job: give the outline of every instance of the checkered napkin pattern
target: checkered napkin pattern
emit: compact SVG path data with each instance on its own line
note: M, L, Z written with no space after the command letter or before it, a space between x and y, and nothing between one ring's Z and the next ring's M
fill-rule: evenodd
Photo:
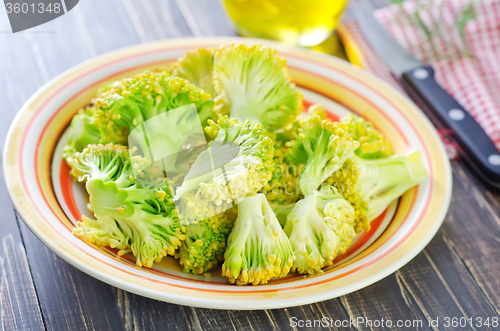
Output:
M395 38L399 42L415 56L424 62L431 64L435 70L437 80L477 121L500 150L500 0L414 0L404 2L402 6L394 5L377 10L375 16ZM400 90L401 88L383 61L378 58L365 39L356 22L350 21L343 25L339 34L345 43L348 38L362 54L362 66ZM455 145L448 139L446 130L439 130L450 157L456 157Z

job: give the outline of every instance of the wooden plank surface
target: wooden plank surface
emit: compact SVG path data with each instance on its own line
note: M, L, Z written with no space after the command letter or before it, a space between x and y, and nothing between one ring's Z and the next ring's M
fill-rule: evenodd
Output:
M111 330L134 329L144 330L185 329L190 327L192 319L189 308L151 300L122 291L101 282L83 273L64 262L42 244L22 223L21 228L33 273L33 278L37 288L46 328L50 330ZM33 30L40 34L28 34L23 41L30 57L36 65L38 74L35 90L50 79L65 70L93 56L133 44L141 42L140 34L134 26L130 24L131 20L122 2L118 0L102 2L101 15L93 15L95 3L90 6L83 3L59 20L55 20ZM105 12L113 12L120 13L124 20L115 20L111 29L106 29L98 22L105 19ZM24 62L16 61L11 68L12 72L21 71ZM15 100L17 110L25 100ZM44 31L57 31L57 33L41 33ZM67 46L71 40L71 47Z
M0 232L0 324L1 330L44 330L44 326L34 282L33 281L27 255L14 210L7 193L2 172L0 176ZM8 128L18 109L19 105L13 100L17 97L25 100L38 88L31 82L27 82L25 90L21 85L11 83L21 81L23 77L29 78L37 70L33 62L27 59L23 67L16 71L10 70L18 60L15 54L26 54L28 50L26 44L22 41L23 35L15 36L2 32L10 29L5 12L0 10L0 95L2 99L0 129L0 141L2 150Z
M285 309L253 311L224 311L186 307L151 300L120 290L96 280L67 264L49 250L16 218L4 187L0 182L0 202L3 207L0 254L2 270L0 313L3 329L36 330L40 329L61 330L171 330L263 330L316 329L292 327L290 320L319 320L326 317L336 320L379 319L422 321L422 325L413 325L422 330L437 329L428 325L428 320L439 318L442 324L446 317L481 318L500 316L500 264L496 261L500 248L500 196L484 188L461 162L453 162L454 192L450 211L441 230L423 252L398 272L371 286L343 297L315 304ZM4 141L7 129L16 112L35 90L61 72L85 60L100 54L134 44L186 36L235 35L234 30L218 0L85 0L69 13L51 22L21 34L0 33L0 95L3 101L0 125L0 143ZM344 329L376 329L364 323L354 323ZM0 13L0 32L8 29L7 18ZM479 329L474 324L463 329ZM339 329L329 324L325 329ZM439 330L450 329L441 324ZM380 7L382 0L378 0L375 4Z

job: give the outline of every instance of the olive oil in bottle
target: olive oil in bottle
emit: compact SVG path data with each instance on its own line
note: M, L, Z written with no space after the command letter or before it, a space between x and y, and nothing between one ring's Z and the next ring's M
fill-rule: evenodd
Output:
M239 34L248 37L271 39L291 44L297 44L303 46L313 46L319 44L329 36L339 23L348 0L223 0L229 15L235 23Z

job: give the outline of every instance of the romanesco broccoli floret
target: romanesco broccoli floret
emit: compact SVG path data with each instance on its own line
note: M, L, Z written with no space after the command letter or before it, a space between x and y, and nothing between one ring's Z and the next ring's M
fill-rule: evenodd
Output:
M347 133L355 140L359 142L359 146L355 152L356 155L364 159L375 159L387 157L393 155L392 147L389 141L377 130L375 128L372 123L357 115L351 114L340 119L341 123L345 124Z
M119 187L125 187L129 186L134 182L128 148L124 146L110 143L105 145L99 144L89 145L80 152L77 152L67 159L67 162L71 168L70 174L80 182L85 182L91 179L100 179L106 182L111 180L116 182Z
M326 111L322 105L318 104L313 104L308 107L307 112L303 112L298 115L293 122L284 127L282 131L276 133L276 139L277 141L285 143L294 139L296 134L302 123L306 122L310 120L315 117L317 117L321 120L327 119L327 115Z
M388 140L378 131L374 127L370 122L361 117L352 114L341 118L341 122L345 125L347 133L355 140L359 142L359 147L355 150L355 154L362 159L373 159L384 158L393 155L392 147ZM367 232L370 228L370 220L367 214L368 205L361 195L357 185L359 176L359 172L355 163L351 160L347 160L340 169L330 176L324 184L332 185L336 187L341 194L351 203L355 211L355 228L358 233L365 229Z
M171 193L168 186L153 189L141 187L135 185L125 188L119 188L115 182L111 181L105 183L100 179L91 179L86 184L86 189L90 196L90 201L96 220L83 219L79 226L73 230L74 234L89 241L119 249L119 255L131 251L136 258L136 264L140 266L152 267L153 262L159 262L166 255L174 255L177 248L181 245L181 241L185 239L185 228L181 226L171 197Z
M327 179L323 185L331 185L337 188L340 193L351 203L355 211L355 227L357 234L363 230L370 231L370 222L381 214L388 206L393 201L398 198L405 192L412 187L418 184L427 178L427 172L421 158L421 154L417 150L407 154L401 155L394 155L378 159L365 159L355 156L344 163L342 167L335 172Z
M217 123L209 120L209 125L205 130L208 136L212 138L207 150L201 153L180 187L176 190L175 200L184 199L197 219L202 219L206 217L216 215L228 209L241 198L261 190L271 178L274 166L273 161L274 150L272 141L266 134L266 130L259 124L252 124L248 121L241 123L236 119L230 119L226 116L219 115ZM203 163L217 163L217 159L223 158L225 155L215 155L225 146L229 146L229 152L233 151L234 155L229 158L227 163L223 163L220 168L212 169L198 176L191 175L198 170L197 163L202 163L198 160L209 160ZM181 215L187 217L191 215Z
M186 55L174 63L171 68L171 72L173 76L177 76L185 79L197 86L198 86L208 93L214 96L213 77L214 59L215 49L205 48L200 48L193 51L187 51Z
M122 231L118 225L113 223L108 223L102 224L97 220L91 219L82 214L81 220L73 230L73 234L86 240L87 242L96 244L102 246L108 246L118 250L118 255L121 256L127 253L131 252L130 247L130 241L128 235Z
M361 232L364 229L369 232L370 228L370 221L367 216L367 202L362 198L361 193L358 189L358 184L359 172L353 160L349 159L322 184L334 186L343 197L350 202L354 209L355 215L354 227L357 233Z
M158 185L163 186L164 179L164 175L158 165L139 155L131 155L131 150L124 146L110 143L105 145L99 144L88 145L82 152L76 152L72 157L67 159L67 162L71 168L70 174L80 182L85 182L91 179L100 179L105 182L114 181L119 188L127 187L137 183L146 187L154 187ZM132 171L135 166L135 173Z
M308 107L307 113L303 113L298 116L299 125L301 121L302 122L307 121L316 116L317 116L322 120L327 119L327 113L323 105L319 104L313 104Z
M254 285L265 284L272 278L283 277L288 274L293 263L294 259L292 248L276 217L263 194L249 195L238 204L238 216L233 229L229 236L222 273L230 282L240 285L250 284Z
M285 147L281 141L274 140L274 156L273 160L274 164L274 170L271 179L262 189L262 193L266 194L266 197L274 210L275 210L274 205L289 204L296 202L299 198L300 194L299 185L299 174L295 166L289 163L287 155L288 155L289 149Z
M348 159L354 155L354 150L360 145L355 141L346 133L346 129L344 125L340 123L327 120L322 120L320 116L315 116L310 119L301 123L296 135L295 140L291 141L286 144L291 149L289 157L292 163L298 167L303 166L299 183L302 193L306 195L314 191Z
M68 142L63 151L63 159L70 157L76 152L82 151L87 145L92 144L113 142L111 141L105 141L101 139L101 134L99 129L95 124L94 113L95 109L92 105L87 107L80 109L77 114L73 117L69 127Z
M174 255L187 273L204 274L224 260L222 272L229 282L239 284L266 284L272 277L284 277L290 270L312 275L333 264L336 257L346 251L357 233L370 228L370 223L407 190L425 180L427 173L420 153L416 151L401 155L393 155L391 144L370 122L356 115L350 115L333 124L320 104L310 106L307 113L301 114L302 96L288 75L285 59L272 50L262 46L234 46L190 51L167 69L163 68L145 72L102 87L91 105L80 110L72 120L63 157L71 167L71 175L86 186L95 220L84 216L72 233L89 242L118 249L118 256L131 252L136 258L136 265L150 267L167 255Z
M296 258L293 264L292 270L304 274L314 274L321 273L323 267L333 264L333 260L337 255L345 252L356 234L354 227L354 210L350 203L346 200L332 186L327 186L318 191L314 191L303 199L298 201L293 209L288 215L284 230L290 240Z
M128 133L144 122L156 116L177 108L195 103L202 124L212 117L213 107L213 102L210 95L198 87L181 78L171 76L165 72L146 72L116 82L111 89L102 94L96 101L95 105L96 109L95 122L99 128L104 139L109 135L114 136L113 142L127 143Z
M270 131L285 127L288 123L292 122L302 109L302 95L291 81L287 72L285 59L277 55L276 51L259 45L248 47L244 45L223 47L216 52L214 66L214 85L217 96L215 100L215 109L217 113L228 114L242 122L249 120L254 123L260 123Z
M356 165L360 172L357 182L357 189L360 193L361 197L367 204L367 210L366 215L370 221L379 216L388 206L393 201L398 198L409 189L417 185L423 181L428 177L428 173L423 162L421 153L416 150L406 154L394 155L385 158L369 160L354 156L352 159Z
M193 223L186 226L186 238L181 244L180 250L176 255L180 260L184 273L203 274L214 267L220 262L224 260L224 253L226 249L226 242L233 226L236 214L233 208L223 213Z
M286 220L286 210L301 197L301 193L299 187L300 170L303 170L301 165L297 166L291 163L289 157L290 149L285 146L286 142L290 141L296 134L301 124L306 122L317 116L322 120L326 118L326 113L324 109L321 105L316 104L310 106L307 113L300 114L293 123L292 123L280 133L269 133L273 139L275 150L274 160L275 168L271 179L262 190L276 214L280 223Z

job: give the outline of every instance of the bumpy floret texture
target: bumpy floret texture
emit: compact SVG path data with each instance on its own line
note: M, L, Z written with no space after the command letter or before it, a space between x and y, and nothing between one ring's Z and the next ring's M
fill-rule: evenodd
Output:
M354 223L354 208L332 186L322 187L321 192L314 191L303 199L298 201L293 209L288 215L284 230L290 240L296 258L292 267L292 271L296 271L301 274L308 274L312 275L321 273L323 267L332 265L336 256L345 252L355 236Z
M301 126L301 124L306 122L310 120L315 117L317 117L321 120L327 119L327 115L326 111L322 105L318 104L313 104L308 107L307 112L303 112L298 115L293 122L284 127L282 131L276 133L276 140L280 142L285 143L290 141L294 139L296 135L298 130Z
M85 217L87 216L82 215L81 221L77 223L77 227L73 229L73 234L84 239L88 242L102 246L109 246L118 250L118 255L121 256L131 251L130 250L127 237L118 227L108 226L101 227L101 224L96 220Z
M292 272L313 275L334 264L338 255L347 251L357 233L370 230L370 221L381 215L391 203L427 177L427 171L419 151L395 156L389 141L370 122L356 115L349 115L334 123L328 119L325 109L320 105L311 105L306 113L302 113L302 95L290 79L285 60L275 51L262 46L234 46L191 51L167 68L153 69L99 88L96 98L74 116L69 127L67 146L63 149L63 157L71 168L71 177L85 185L90 197L89 210L94 214L93 218L83 216L73 234L91 243L116 249L119 255L133 253L138 267L150 267L168 254L177 257L185 273L209 275L210 270L223 262L222 273L230 283L259 285Z
M327 120L323 120L320 116L314 116L310 119L301 123L294 140L286 144L291 150L289 156L292 163L299 167L303 167L299 183L302 193L306 195L317 189L324 181L343 165L343 163L354 155L354 150L360 145L347 134L345 125Z
M359 142L359 147L356 149L355 154L360 157L366 159L374 159L387 157L394 154L390 142L377 130L375 128L372 123L357 115L352 114L341 118L340 122L346 125L345 126L348 134L355 140Z
M89 241L119 249L118 255L121 255L131 251L136 258L137 266L151 267L154 262L160 262L165 255L174 255L177 248L181 245L181 241L185 239L185 229L180 225L168 186L161 188L152 189L139 187L135 185L125 188L119 188L113 180L105 183L100 179L91 179L86 184L86 188L90 196L90 201L96 220L91 220L87 218L83 218L78 227L73 230L74 234Z
M201 48L193 51L187 51L186 55L174 63L171 68L171 72L173 76L177 76L185 79L197 86L198 86L208 93L214 96L213 77L214 60L215 50L213 49L205 48Z
M281 128L292 122L302 109L302 95L291 81L287 72L285 59L277 55L277 51L258 45L250 47L242 45L227 47L222 47L215 53L214 72L214 86L217 95L215 99L215 109L217 113L229 114L242 122L249 120L254 123L262 123L266 129L272 131Z
M111 143L106 145L98 144L89 145L80 152L76 152L67 161L71 168L70 174L80 182L85 182L91 179L100 179L106 182L111 180L116 181L119 187L128 186L134 181L132 173L130 158L128 148L122 145L116 145Z
M265 284L272 278L283 277L288 274L293 263L294 259L292 248L276 217L263 194L256 194L245 198L238 205L238 217L228 240L226 255L222 269L222 273L230 283L236 283L240 285L250 284L254 285Z
M95 123L99 127L102 137L111 139L115 142L126 144L129 132L142 123L154 117L167 111L194 103L196 106L202 123L206 122L212 115L213 107L213 102L210 95L198 87L181 78L171 76L165 72L147 72L116 82L111 89L102 94L96 101Z
M101 179L103 182L114 181L119 188L127 187L137 183L146 187L153 187L157 185L163 186L164 176L158 165L139 155L131 155L135 149L129 150L126 146L110 143L105 145L99 144L88 145L82 152L76 152L72 157L67 159L67 162L71 168L70 174L79 182L86 182L91 179Z
M204 274L211 269L218 265L218 263L224 260L224 253L226 249L226 241L233 227L236 216L236 210L233 208L222 213L199 221L186 226L186 238L182 243L180 249L175 256L180 259L180 263L183 267L183 271L187 273L200 274Z
M69 128L68 144L62 153L65 160L76 152L80 152L89 144L103 144L112 143L126 145L128 141L128 135L135 127L152 118L167 111L194 103L198 112L201 123L206 124L207 120L213 117L213 101L210 94L184 79L177 77L173 77L164 71L145 72L116 82L112 85L100 90L98 96L93 105L83 108L73 118Z
M302 123L306 122L317 116L321 120L326 119L326 113L322 105L314 104L309 107L307 113L303 113L298 116L294 122L289 125L280 133L269 133L273 139L275 150L274 160L275 168L271 179L262 190L274 211L281 224L284 224L287 215L293 207L295 202L302 196L299 186L300 171L303 170L302 164L296 166L290 162L289 154L291 149L286 147L286 143L295 137Z
M95 124L95 120L94 115L95 111L95 107L91 106L87 106L87 107L80 109L77 114L73 117L69 127L68 142L63 151L63 158L66 159L72 156L76 152L82 151L88 144L108 143L113 141L107 141L102 138L99 128Z
M236 153L230 156L229 162L222 164L220 168L212 169L206 173L199 176L192 176L188 173L188 179L177 189L175 199L177 200L187 193L185 200L193 214L200 218L216 215L226 210L239 200L250 194L255 193L262 189L271 178L274 166L273 162L274 150L272 141L266 134L266 130L259 124L252 124L248 121L241 123L236 119L230 119L226 116L220 115L217 122L209 121L209 125L205 130L208 136L212 138L207 151L197 158L201 159L210 153L212 159L208 158L208 163L213 162L217 163L217 159L226 156L222 155L215 156L215 147L228 146ZM190 171L196 171L196 161ZM189 191L193 191L194 195L189 196ZM192 216L182 215L188 217Z
M274 165L274 170L270 180L262 189L262 193L266 194L266 197L274 210L276 205L290 204L295 202L300 198L299 181L299 174L295 166L288 162L287 163L289 149L285 147L282 142L274 140L274 155L273 159Z
M362 198L358 185L359 172L353 160L349 159L323 183L323 186L329 185L334 186L345 199L350 202L354 209L355 215L354 227L357 233L361 232L363 230L370 231L370 221L367 216L368 203Z

